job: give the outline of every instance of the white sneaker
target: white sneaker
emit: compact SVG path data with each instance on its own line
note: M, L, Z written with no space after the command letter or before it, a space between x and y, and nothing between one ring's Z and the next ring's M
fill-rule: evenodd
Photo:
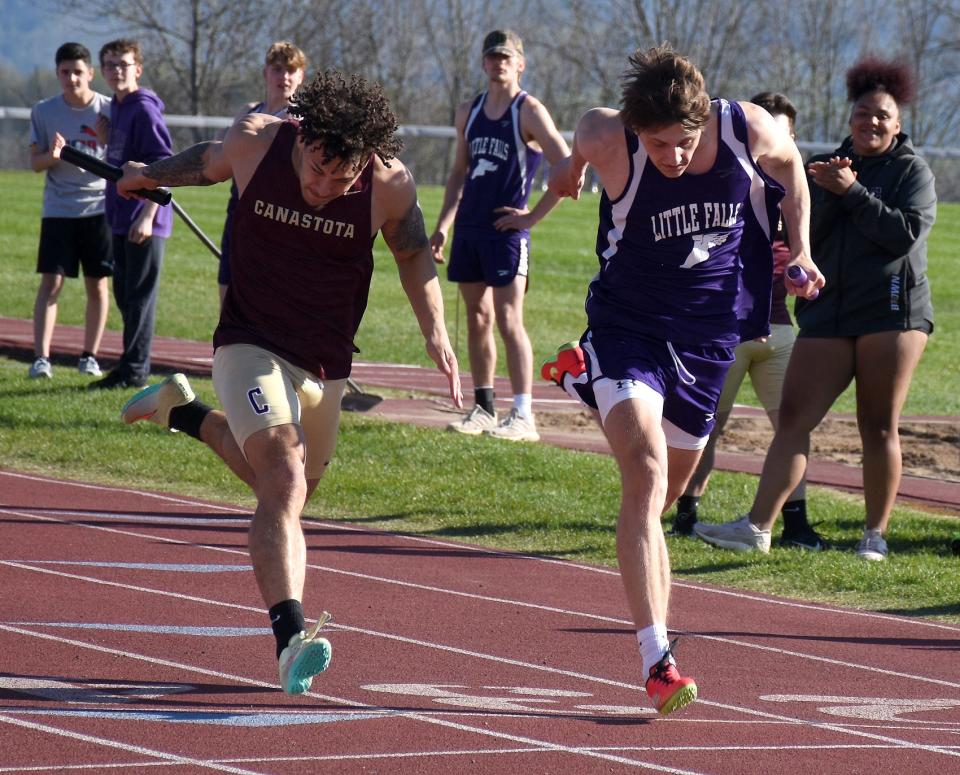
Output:
M769 553L771 542L771 534L769 530L761 530L753 525L749 519L749 515L745 515L732 522L717 524L698 522L693 525L694 534L706 542L717 547L741 551L759 551L765 553Z
M141 389L128 400L121 410L121 419L129 425L140 420L148 420L168 430L170 412L173 408L185 405L194 400L195 395L187 380L186 375L177 373L154 385Z
M52 379L52 367L51 363L47 357L40 356L33 362L28 371L28 378L33 379L43 378L48 379Z
M99 364L94 356L88 356L79 358L77 369L78 368L79 373L90 376L101 376L102 374Z
M484 434L495 438L514 441L522 441L537 442L540 437L536 430L535 422L532 417L526 418L520 415L517 409L513 408L505 419L494 428L485 430Z
M282 689L286 694L302 694L309 690L314 676L326 670L329 665L332 654L332 646L327 639L319 636L319 629L332 618L329 613L324 612L308 633L302 631L290 638L288 646L284 648L279 657L279 676Z
M865 530L862 538L858 545L856 552L860 558L870 561L884 561L888 553L888 547L886 542L879 530Z
M491 415L479 405L475 405L470 411L459 420L451 423L447 425L447 430L453 431L468 435L479 435L485 431L496 427L497 423L497 418L496 413Z

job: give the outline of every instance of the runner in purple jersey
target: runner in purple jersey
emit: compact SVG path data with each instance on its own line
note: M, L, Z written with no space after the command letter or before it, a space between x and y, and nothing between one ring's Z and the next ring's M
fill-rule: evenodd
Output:
M522 40L510 30L489 32L483 43L483 69L488 78L487 91L459 107L456 115L457 141L455 161L447 183L444 200L431 241L436 262L444 262L444 250L451 225L455 227L447 279L457 283L465 301L470 362L476 403L469 413L447 428L468 435L487 434L512 441L537 441L538 436L531 407L533 361L532 349L523 321L523 303L529 267L529 229L560 201L553 194L545 193L531 211L526 210L533 180L542 155L555 164L569 152L544 105L520 89L520 78L525 66ZM498 426L494 403L494 378L497 356L493 326L495 321L503 339L513 395L513 408Z
M127 164L117 189L126 196L139 189L161 186L208 185L233 178L240 192L234 227L233 275L215 337L213 377L222 413L199 402L182 374L138 392L121 411L125 422L144 420L194 436L209 446L254 492L258 501L249 532L249 549L256 579L271 619L283 690L293 695L307 691L314 676L328 667L331 644L317 633L329 615L322 615L308 633L302 605L306 566L305 543L299 516L333 455L341 401L354 350L353 340L365 307L373 267L372 244L379 231L396 259L401 283L409 299L430 355L447 379L455 405L462 405L457 363L444 326L442 296L411 174L394 157L403 145L396 135L397 121L379 85L329 69L297 92L289 111L298 121L282 121L266 114L248 114L237 120L222 142L200 143L158 165Z
M571 156L553 169L549 186L558 195L579 198L587 165L592 164L604 188L597 245L601 271L591 283L586 304L589 328L580 342L561 349L555 362L545 364L543 374L595 408L621 472L621 503L617 529L618 561L639 644L648 694L660 714L667 714L696 699L696 682L678 673L666 631L671 569L660 517L685 487L706 442L734 344L767 330L772 272L771 236L776 224L776 204L780 199L792 253L790 264L802 265L810 279L804 287L787 292L811 294L824 280L809 256L809 203L802 160L793 141L762 107L710 99L698 68L665 44L633 55L623 81L622 110L596 108L584 114L577 127Z
M784 271L792 256L789 247L784 241L781 221L773 243L774 267L769 336L743 340L734 351L735 360L726 377L716 412L716 422L697 466L683 494L677 499L677 510L673 518L672 534L693 536L699 502L706 489L714 464L717 444L732 411L737 394L745 376L749 374L753 389L765 410L774 430L778 427L780 402L786 370L796 336L786 302L786 291L783 281ZM801 480L783 505L784 528L780 541L781 545L815 551L826 549L826 541L809 524L806 507L805 480ZM749 101L764 108L795 137L794 128L797 110L785 95L773 92L760 92Z

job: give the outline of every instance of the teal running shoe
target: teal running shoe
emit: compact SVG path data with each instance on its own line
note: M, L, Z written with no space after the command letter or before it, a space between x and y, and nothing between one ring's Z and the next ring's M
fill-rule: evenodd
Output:
M331 660L332 646L327 639L319 636L319 631L332 617L329 613L324 611L315 625L307 632L302 631L290 638L288 645L281 653L279 660L279 674L281 686L284 692L292 695L303 694L309 690L314 676L326 670Z
M158 383L140 390L126 402L121 411L121 418L127 425L142 420L150 421L168 430L170 413L173 408L185 405L194 400L195 395L185 375L179 373L170 376Z

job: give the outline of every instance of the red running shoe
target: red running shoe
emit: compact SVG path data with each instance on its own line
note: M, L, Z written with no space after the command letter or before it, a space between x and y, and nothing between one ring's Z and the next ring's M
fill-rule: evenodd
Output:
M563 388L563 376L568 373L575 378L583 374L586 369L584 355L578 341L573 341L560 346L557 351L556 360L545 362L541 368L541 376L544 380L553 382Z
M675 664L670 661L672 653L669 647L662 659L650 670L650 674L645 684L646 690L656 709L662 715L667 715L693 702L697 696L697 687L693 679L681 676Z

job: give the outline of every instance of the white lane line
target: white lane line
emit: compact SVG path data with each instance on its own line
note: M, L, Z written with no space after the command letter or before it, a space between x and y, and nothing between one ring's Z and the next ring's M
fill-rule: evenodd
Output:
M555 675L641 692L641 686L599 676L484 653L424 640L338 623L331 628L458 655ZM939 746L929 745L864 731L839 724L800 719L780 714L698 698L698 704L765 719L860 737L891 744L904 748L960 757L960 753ZM162 590L86 577L49 569L0 561L0 565L10 565L24 569L90 583L211 605L262 613L259 608ZM0 629L71 643L99 650L114 651L79 641L37 633L1 623ZM466 731L478 731L486 735L489 731L431 718L423 713L409 715L433 723L440 723ZM521 743L539 743L528 738L489 732L493 735ZM346 702L364 707L374 707L342 698L316 695L329 701ZM167 661L119 652L132 657L166 664ZM217 673L194 667L197 671L212 674ZM582 751L565 748L561 750Z
M160 516L118 512L103 512L92 510L77 510L39 508L35 510L23 510L32 515L47 515L60 518L65 517L73 517L78 522L93 520L101 520L105 522L126 522L141 523L147 525L157 524L183 526L208 526L212 527L242 525L247 526L251 523L249 516L243 517L226 517L212 515L208 518L198 517L187 517L172 514Z
M594 621L632 628L634 624L628 619L498 597L466 592L341 569L330 566L308 563L307 567L313 570L425 592L520 608L525 608L541 612ZM956 689L960 688L959 682L897 671L871 665L832 658L738 639L695 633L682 633L688 637L719 642L743 648L869 672L889 677L902 678ZM166 543L203 549L217 552L247 556L246 551L185 541L164 536L158 536L133 530L71 522L54 517L23 513L19 516L26 516L42 521L47 521L139 538L145 538ZM16 561L0 559L0 564L17 565ZM78 576L74 578L93 580L88 577ZM0 508L0 513L14 513Z
M122 493L155 499L164 502L181 505L207 508L214 511L220 511L234 513L250 513L251 509L245 510L235 506L229 506L205 502L198 499L192 499L179 496L172 496L129 488L115 487L70 480L65 480L52 477L45 477L6 470L0 470L0 475L24 480L111 493ZM171 515L172 519L177 515Z
M302 695L333 703L349 705L353 707L379 711L392 716L420 721L434 725L535 747L541 752L546 751L578 755L679 775L703 775L695 771L679 769L583 748L567 746L543 740L492 730L483 726L474 726L418 712L407 712L388 709L355 700L311 691ZM0 630L56 642L111 655L130 659L233 682L277 691L275 684L261 681L247 677L208 669L202 667L72 639L50 635L0 623ZM142 590L174 597L181 596L159 590ZM234 608L245 608L234 604L225 604ZM218 601L206 600L210 604L219 605ZM261 611L252 607L245 607L251 610ZM125 586L111 583L110 586Z
M314 570L421 591L503 605L526 608L548 613L629 627L633 626L631 620L560 608L511 599L470 593L340 569L333 567L307 563L307 567ZM744 648L826 664L865 671L889 677L901 678L954 688L960 688L960 682L951 681L816 655L737 639L694 633L684 633L689 637L715 641ZM149 538L156 541L182 546L186 546L224 553L247 556L246 551L224 547L204 545L168 537L104 526L70 522L57 518L0 509L0 513L13 513L43 521L65 524L138 538ZM36 570L41 570L29 565L20 566L14 561L0 560L0 564L4 564ZM100 582L89 577L62 574L68 577ZM136 588L146 592L148 588Z
M183 541L129 531L123 531L99 526L83 524L81 526L129 535L141 538L151 538L151 540L161 540L176 544L182 545L195 546L199 548L204 548L216 551L225 551L242 555L245 553L240 550L233 550L220 547L211 547ZM701 704L709 704L738 712L758 715L776 719L781 719L785 722L790 723L809 723L811 726L834 730L845 731L842 727L814 722L803 722L799 720L773 714L768 714L761 711L755 711L751 709L717 703L705 702ZM875 736L877 739L886 740L898 745L904 745L924 750L929 750L954 755L949 751L932 746L916 745L907 741L898 740L893 738L887 738L883 736ZM917 680L917 677L904 674L891 673L880 669L848 663L839 662L838 664L847 666L873 670L877 672L903 676ZM574 616L581 616L609 621L610 617L601 617L591 614L585 614L577 612L567 612L559 611ZM381 637L391 637L404 640L396 636L362 630L358 628L353 628L357 631L365 634L378 635ZM65 521L51 517L40 517L36 515L26 514L23 516L31 516L34 518L63 523ZM836 663L836 661L804 654L795 653L799 656L807 658ZM535 608L543 608L530 604L521 603L518 601L506 601L513 605L525 605ZM416 642L420 645L436 648L444 648L435 644L424 642ZM496 660L497 658L489 655L475 654L476 657ZM777 653L786 653L779 650L764 646L759 648L766 650L772 650ZM735 641L730 641L739 645L751 647L756 647L755 644L738 643ZM543 669L543 667L538 665L527 665L532 669ZM323 566L317 566L311 565L310 567L321 570L325 569ZM96 583L104 583L96 579L84 579ZM386 579L382 581L389 583L398 583L393 580ZM436 590L450 595L450 590ZM338 569L326 569L333 572L343 572ZM161 594L159 590L143 590ZM925 679L932 682L941 683L935 679ZM850 734L862 734L852 730ZM402 583L409 586L417 586L404 582ZM606 680L595 677L597 680L602 682ZM362 574L352 574L364 578ZM216 601L203 601L216 604ZM461 545L455 544L449 545L458 547ZM65 575L69 577L69 574L56 574L59 575ZM348 628L341 627L343 630Z
M400 752L376 754L310 755L218 759L210 761L226 764L271 764L295 762L300 763L342 761L428 759L444 757L471 757L512 754L541 753L541 749L530 747L502 748ZM740 752L796 750L801 751L857 751L896 750L898 746L871 744L829 745L780 745L760 746L756 745L728 746L628 746L611 750L641 751L669 753L692 752ZM45 772L176 766L175 763L150 761L124 764L56 765L9 768L0 766L0 773ZM594 746L583 750L608 750L604 747Z
M104 747L117 749L144 756L151 756L173 764L194 766L242 775L262 775L255 771L193 758L109 739L85 734L63 729L49 725L36 723L6 715L0 715L0 723L5 723L39 732L60 736Z
M135 772L142 768L155 767L164 767L177 766L177 763L152 761L147 762L141 761L127 764L109 763L70 765L60 764L41 766L31 766L10 768L0 766L0 773L52 772L56 773L68 771L87 771L91 770L98 772L102 770L121 769Z
M895 623L900 625L942 630L960 634L960 626L933 621L879 613L766 597L751 593L674 580L671 586L714 595L718 595L758 603L847 617L873 619ZM589 565L551 557L493 549L407 534L371 529L367 527L310 518L310 525L327 529L377 536L391 537L417 543L500 557L519 558L602 575L619 576L619 571L609 567ZM66 485L112 493L121 492L172 503L235 513L250 514L251 509L209 503L195 499L170 496L147 491L70 481L0 470L0 476ZM157 520L166 519L180 523L182 518L175 516L146 518L131 514L128 518ZM210 524L227 524L227 520L211 519ZM93 517L97 512L80 512L81 516ZM103 518L108 519L113 515L103 514ZM190 524L184 520L181 524Z
M616 746L591 746L583 750L599 751L612 750L639 752L679 753L684 752L749 752L770 751L774 752L795 750L800 751L851 751L898 750L900 746L877 744L814 744L808 745L786 744L773 744L769 745L708 745L696 746L690 745L636 746L632 745ZM537 749L528 748L438 751L429 751L381 754L339 754L297 757L241 758L221 759L217 761L241 764L254 764L291 761L330 761L386 759L428 758L446 756L475 756L489 754L517 754L538 752ZM954 748L959 746L948 746Z

